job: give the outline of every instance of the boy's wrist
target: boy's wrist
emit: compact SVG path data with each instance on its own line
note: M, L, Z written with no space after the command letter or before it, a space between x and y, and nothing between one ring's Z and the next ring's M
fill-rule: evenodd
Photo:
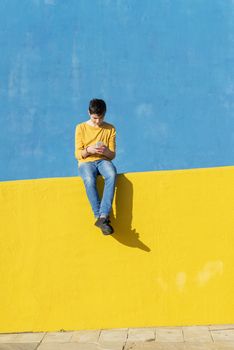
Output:
M89 147L87 147L83 149L81 153L83 159L87 158L90 154L87 149Z

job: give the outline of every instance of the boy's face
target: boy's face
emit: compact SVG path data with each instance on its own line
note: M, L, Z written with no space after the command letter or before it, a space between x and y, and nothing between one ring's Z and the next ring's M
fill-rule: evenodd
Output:
M104 115L100 115L102 116L95 114L90 114L89 112L90 118L92 122L95 126L101 126L103 123L104 119Z

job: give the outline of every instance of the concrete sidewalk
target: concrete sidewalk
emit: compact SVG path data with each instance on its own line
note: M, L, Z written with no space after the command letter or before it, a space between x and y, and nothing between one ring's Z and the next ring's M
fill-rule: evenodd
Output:
M64 332L42 333L29 333L7 334L0 334L0 350L144 350L151 350L155 349L162 350L227 350L225 349L234 350L234 325L215 325L211 326L176 327L136 328L124 328L120 329Z

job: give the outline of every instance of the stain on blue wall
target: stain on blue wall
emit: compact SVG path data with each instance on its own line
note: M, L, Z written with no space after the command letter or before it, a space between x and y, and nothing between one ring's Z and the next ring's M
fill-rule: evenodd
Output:
M27 179L49 177L77 176L77 163L74 157L74 136L76 124L86 120L89 100L96 97L105 99L108 107L107 120L116 125L118 134L117 140L118 154L115 163L119 172L124 172L234 165L234 119L233 115L234 99L234 2L219 0L68 0L0 0L0 42L1 46L0 65L0 125L1 129L0 148L0 180Z

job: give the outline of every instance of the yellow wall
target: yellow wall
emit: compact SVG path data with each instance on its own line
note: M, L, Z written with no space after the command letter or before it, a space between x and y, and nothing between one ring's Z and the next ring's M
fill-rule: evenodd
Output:
M234 227L234 167L221 167L217 168L139 173L119 175L114 203L114 225L116 232L113 236L105 236L93 225L94 221L80 178L61 178L5 182L0 183L0 250L0 332L66 330L121 327L234 323L234 256L233 249Z

